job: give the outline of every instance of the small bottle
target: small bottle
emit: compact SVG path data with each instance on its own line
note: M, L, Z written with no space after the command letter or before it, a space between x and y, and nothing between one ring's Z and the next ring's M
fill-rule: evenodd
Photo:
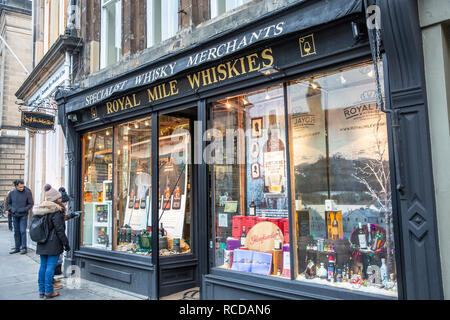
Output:
M318 274L319 274L319 278L322 279L327 279L327 269L326 271L324 263L320 263L320 266Z
M278 233L277 233L274 243L274 249L277 250L281 250L282 248L282 241ZM242 243L242 240L241 241Z
M245 247L246 234L245 227L246 226L243 226L242 231L241 237L240 239L241 243L241 247Z
M174 191L173 201L172 206L173 209L177 210L181 208L181 190L178 185L177 185Z
M334 240L338 240L339 238L339 226L337 220L337 214L335 214L334 219L332 225L332 239Z
M254 201L254 198L252 198L252 200L249 206L249 216L256 216L256 205Z
M365 234L363 230L361 222L359 222L358 234L358 238L359 244L360 249L367 249L367 242Z
M331 281L334 282L335 264L333 256L330 255L329 258L328 266L327 281Z
M306 268L305 272L305 276L307 279L311 279L315 278L316 274L316 267L313 261L310 259L308 262L307 268Z
M160 231L160 237L164 237L165 235L165 229L163 227L163 223L159 224L161 225L160 228L159 233Z
M134 191L132 188L130 195L128 206L128 208L131 208L129 209L133 208L134 192Z
M341 269L337 269L336 282L342 282L343 280L342 270Z
M388 282L387 273L387 268L385 262L385 258L382 258L381 260L382 264L380 268L380 272L381 280L383 285L386 286L387 280Z
M372 251L376 251L378 248L378 242L380 235L380 233L378 229L373 240L372 245L371 247Z
M372 243L373 239L371 232L371 224L369 223L367 223L367 247L370 248L371 248Z

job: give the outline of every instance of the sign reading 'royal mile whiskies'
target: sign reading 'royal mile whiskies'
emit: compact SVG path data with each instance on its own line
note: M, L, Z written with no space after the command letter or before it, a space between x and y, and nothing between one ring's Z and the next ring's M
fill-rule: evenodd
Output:
M27 128L31 130L39 131L54 130L55 120L55 116L43 113L36 112L22 111L21 118L21 126Z

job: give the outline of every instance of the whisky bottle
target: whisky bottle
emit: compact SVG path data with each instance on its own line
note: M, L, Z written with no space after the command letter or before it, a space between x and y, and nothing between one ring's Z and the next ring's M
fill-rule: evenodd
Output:
M335 214L333 223L332 224L332 239L334 240L338 240L339 238L339 226L337 220L337 214Z
M254 201L254 198L252 198L252 200L249 206L249 216L256 216L256 205Z
M177 210L181 208L181 191L178 185L177 185L174 191L173 201L172 206L173 209Z
M328 266L327 281L331 281L333 282L335 281L334 277L335 269L335 264L334 259L332 255L330 255L329 258Z
M160 227L159 232L160 234L159 235L160 237L164 237L165 235L165 230L163 226L163 223L160 223Z
M128 206L128 208L131 208L129 209L133 208L134 192L134 191L132 188L130 195Z
M145 209L146 207L146 199L145 195L141 198L140 203L140 207L141 209Z
M367 249L367 242L365 234L363 230L361 222L359 222L358 235L358 240L360 249Z
M305 271L305 275L306 279L311 279L315 278L316 274L316 267L313 261L310 259L308 262L308 264Z
M376 251L378 247L378 243L380 235L380 233L378 229L373 240L372 247L371 249L374 251Z
M166 190L165 188L164 195L163 208L166 210L170 210L170 190L169 185L167 180Z
M241 247L245 247L246 234L245 227L246 226L243 226L242 231L241 237L240 239L241 243Z
M371 248L371 247L373 239L371 232L371 224L369 223L367 223L367 246L370 250Z
M282 248L282 241L279 235L280 234L277 234L274 242L274 249L277 250L281 250Z
M385 262L385 258L382 258L381 260L382 264L380 268L380 272L381 280L384 286L386 286L387 280L388 282L387 273L387 268Z

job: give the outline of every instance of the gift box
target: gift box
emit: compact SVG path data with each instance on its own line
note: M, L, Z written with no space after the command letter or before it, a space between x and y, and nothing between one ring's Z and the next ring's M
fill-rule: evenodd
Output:
M242 230L246 223L245 217L244 216L236 215L237 216L233 216L232 223L232 237L235 238L240 238L242 234ZM246 232L248 232L247 227L246 228Z
M241 243L240 238L238 239L231 238L227 238L226 243L226 249L229 250L233 250L241 247Z
M284 243L289 243L289 219L283 219L283 223L284 227L283 229L284 239Z

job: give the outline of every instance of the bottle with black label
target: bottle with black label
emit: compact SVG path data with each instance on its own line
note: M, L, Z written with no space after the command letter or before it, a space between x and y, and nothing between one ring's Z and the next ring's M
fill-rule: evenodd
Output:
M312 279L316 277L316 267L314 263L311 259L309 259L308 264L306 268L305 275L306 279Z
M164 191L163 209L164 208L166 210L170 210L171 205L170 200L170 198L171 194L169 184L169 180L167 177L166 187Z
M129 209L133 208L134 195L134 191L132 188L130 195L128 206L128 208L131 208Z
M249 216L256 216L256 205L254 201L254 198L252 198L252 200L249 206Z
M243 226L242 231L241 237L240 239L241 243L241 247L245 247L246 234L245 227L246 226Z
M172 205L172 209L173 209L177 210L181 208L181 190L179 186L177 185L174 191L174 193Z
M360 249L364 249L363 250L367 249L367 243L366 236L363 230L361 222L359 222L358 235L358 240Z

